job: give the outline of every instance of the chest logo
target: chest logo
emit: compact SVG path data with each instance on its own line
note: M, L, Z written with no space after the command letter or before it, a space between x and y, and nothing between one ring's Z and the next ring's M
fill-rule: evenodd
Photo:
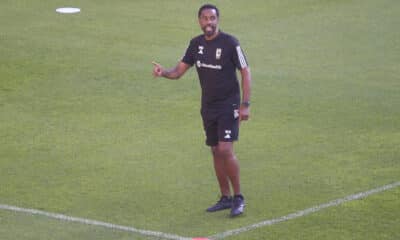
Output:
M204 46L198 46L198 54L203 54Z
M216 59L219 60L221 58L222 50L221 48L217 48L216 51Z

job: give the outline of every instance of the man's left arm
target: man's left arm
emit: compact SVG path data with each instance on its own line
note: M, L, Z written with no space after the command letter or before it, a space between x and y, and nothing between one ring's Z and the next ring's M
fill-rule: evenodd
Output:
M242 83L241 81L242 95L242 101L240 107L240 120L248 120L250 116L250 107L251 87L251 76L250 69L248 66L241 69L240 68L241 77Z

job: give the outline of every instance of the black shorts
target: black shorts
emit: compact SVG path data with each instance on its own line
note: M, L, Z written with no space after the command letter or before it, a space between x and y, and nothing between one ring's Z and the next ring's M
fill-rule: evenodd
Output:
M232 142L238 140L239 130L239 111L238 104L229 104L223 106L202 108L201 114L203 121L203 126L205 131L206 137L206 145L211 146L216 146L219 141L226 142Z

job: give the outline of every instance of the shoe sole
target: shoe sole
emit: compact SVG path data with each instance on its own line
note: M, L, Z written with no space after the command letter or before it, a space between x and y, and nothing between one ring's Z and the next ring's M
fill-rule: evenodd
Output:
M222 208L214 210L212 210L206 209L206 212L215 212L224 210L231 209L231 207L225 207L227 208Z
M230 214L230 217L233 218L240 216L245 212L241 212L237 214Z

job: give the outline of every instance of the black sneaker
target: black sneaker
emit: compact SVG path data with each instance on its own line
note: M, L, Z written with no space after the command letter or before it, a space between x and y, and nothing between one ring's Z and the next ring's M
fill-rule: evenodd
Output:
M244 197L241 195L235 195L233 199L231 211L230 216L233 217L240 215L243 213L245 205Z
M222 210L231 208L232 206L232 197L222 196L218 202L214 205L206 209L207 212L213 212Z

